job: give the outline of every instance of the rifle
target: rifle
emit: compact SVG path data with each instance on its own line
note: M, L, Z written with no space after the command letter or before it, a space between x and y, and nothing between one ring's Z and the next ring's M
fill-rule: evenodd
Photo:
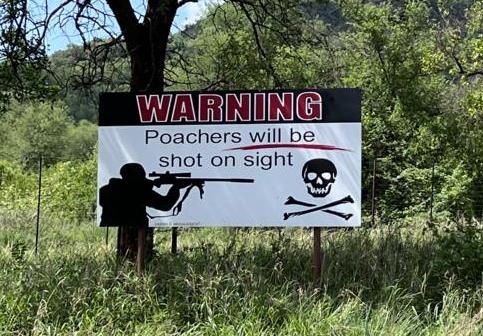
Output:
M238 178L192 178L190 173L170 173L169 171L165 173L159 173L154 171L149 173L149 177L157 178L155 180L162 184L172 184L176 181L181 181L192 182L193 184L197 184L207 182L219 182L242 183L254 183L254 179Z
M199 189L200 194L200 198L203 198L203 192L204 194L203 185L206 182L218 182L241 183L254 183L254 179L238 178L192 178L190 173L176 173L172 174L168 172L164 173L159 173L154 171L150 173L148 177L157 178L154 180L155 184L173 184L177 181L181 181L188 182L191 184L185 192L182 198L178 203L173 209L173 216L178 215L181 211L183 202L188 196L192 188L195 187Z

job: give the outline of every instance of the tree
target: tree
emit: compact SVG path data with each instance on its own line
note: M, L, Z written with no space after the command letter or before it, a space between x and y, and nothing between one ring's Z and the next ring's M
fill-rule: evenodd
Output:
M104 69L104 62L98 62L106 59L106 50L121 43L125 46L130 62L130 91L141 92L163 91L165 87L165 69L168 43L172 24L178 9L189 2L198 2L194 0L147 0L142 13L134 9L129 0L82 1L72 0L65 0L53 8L48 8L49 2L20 0L21 1L9 0L2 3L2 18L1 25L3 38L6 42L3 64L13 71L13 75L18 78L20 73L19 66L30 60L41 69L46 67L41 63L45 55L44 41L48 29L74 27L83 41L83 46L88 52L89 61L93 62L96 66L87 69L93 69L96 77L96 71ZM259 23L260 15L254 17L250 14L258 14L253 9L258 6L266 16L279 21L285 17L275 18L273 11L284 14L284 9L290 9L296 1L285 2L280 0L275 1L242 1L232 0L247 16L261 55L266 58L269 69L278 86L280 85L273 67L266 54L259 38ZM124 244L121 238L121 253L127 252L134 255L135 245L134 232L126 232L125 238L134 244ZM95 43L90 42L88 37L100 32L106 37L105 42ZM89 85L96 82L88 80L81 82ZM117 23L119 30L113 28L113 20ZM26 82L19 78L19 83ZM88 70L87 75L93 75ZM286 33L291 31L286 29Z
M44 70L47 68L48 61L43 42L45 35L40 32L42 23L33 18L28 9L27 0L5 0L0 2L0 111L5 111L7 105L11 98L19 100L28 97L38 98L51 97L55 95L57 88L53 86L46 85Z
M202 90L221 89L250 89L312 86L327 87L335 86L335 81L332 71L333 67L330 56L327 36L330 30L318 17L307 14L297 1L286 1L284 6L277 6L275 1L259 1L261 2L229 3L221 7L213 7L201 21L192 29L174 36L169 46L169 56L167 66L168 74L167 81L174 89L198 89Z
M66 107L58 103L27 103L23 104L16 102L11 104L9 111L0 119L3 137L4 145L0 152L0 158L7 159L21 163L26 167L35 167L41 155L45 164L49 165L61 160L64 155L66 143L66 137L68 130L72 125L67 115Z

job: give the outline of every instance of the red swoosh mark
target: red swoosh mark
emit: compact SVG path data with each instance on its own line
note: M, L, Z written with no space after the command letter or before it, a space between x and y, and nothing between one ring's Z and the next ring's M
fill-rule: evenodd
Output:
M254 150L263 149L286 148L299 148L306 149L323 150L327 150L331 151L333 150L348 151L352 150L337 147L332 145L314 144L253 144L255 145L250 145L225 149L226 151L235 150Z

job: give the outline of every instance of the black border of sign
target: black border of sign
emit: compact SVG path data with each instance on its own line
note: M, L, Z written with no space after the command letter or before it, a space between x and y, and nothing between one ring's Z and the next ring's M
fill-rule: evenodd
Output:
M189 94L193 96L193 103L197 111L198 97L199 94L215 94L224 95L228 93L240 94L241 93L290 93L299 94L303 92L319 92L322 96L323 120L317 121L309 121L312 123L345 123L349 122L356 123L361 123L361 97L362 93L360 89L352 88L322 89L308 88L306 89L262 90L233 90L211 91L172 91L145 93L124 92L104 93L100 93L99 110L99 126L114 126L183 125L189 125L258 124L303 123L307 123L307 121L298 119L289 121L260 121L238 122L196 122L140 123L136 97L138 95L154 95L169 94L173 95L184 94Z

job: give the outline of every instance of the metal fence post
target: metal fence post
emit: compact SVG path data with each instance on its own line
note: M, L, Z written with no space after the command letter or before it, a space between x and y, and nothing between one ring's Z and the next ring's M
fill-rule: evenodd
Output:
M371 201L371 227L375 227L375 218L376 204L375 200L376 198L375 194L376 188L376 180L377 162L377 158L374 158L373 164L372 181L372 192L371 196L372 200Z
M430 204L429 223L431 226L433 223L433 212L434 194L434 179L435 167L435 163L434 160L432 164L431 179L431 185Z
M42 156L40 156L39 159L38 181L38 185L37 206L36 226L35 245L35 254L38 255L39 234L40 219L41 205L41 195L42 175Z

